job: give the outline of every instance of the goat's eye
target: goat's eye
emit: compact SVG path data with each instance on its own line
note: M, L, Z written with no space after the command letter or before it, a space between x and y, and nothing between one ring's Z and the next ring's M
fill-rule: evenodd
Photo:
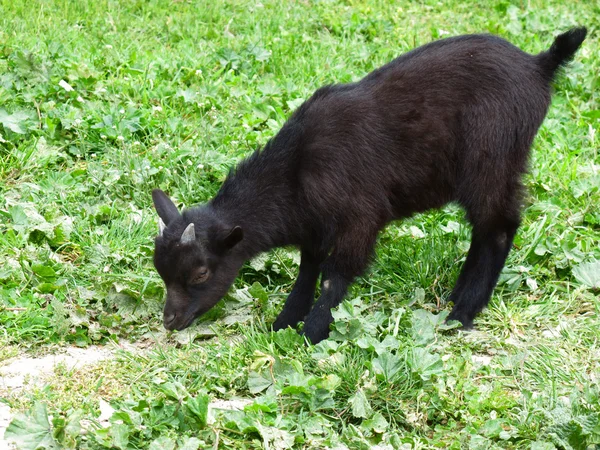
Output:
M193 273L193 275L191 279L191 284L200 284L204 282L208 279L209 275L209 270L205 267L201 267Z

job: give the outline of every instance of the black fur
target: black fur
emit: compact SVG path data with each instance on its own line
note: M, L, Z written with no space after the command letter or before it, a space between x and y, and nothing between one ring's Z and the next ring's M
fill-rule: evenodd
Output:
M305 321L304 333L314 343L327 337L332 317L330 310L341 302L350 283L367 269L379 231L389 222L454 201L462 205L473 228L471 248L450 299L455 305L449 317L471 328L475 315L487 305L520 223L522 175L526 171L530 147L550 105L550 83L559 67L571 59L587 33L582 27L558 36L549 50L533 57L502 39L487 35L468 35L437 41L416 49L374 71L357 83L322 87L297 110L265 148L246 159L228 177L216 197L203 206L184 211L181 216L163 191L153 191L155 207L168 228L156 239L155 264L167 287L164 327L181 330L214 305L227 291L245 260L277 246L294 245L301 249L300 274L273 328L279 329ZM182 245L180 238L187 225L194 222L196 240ZM321 274L321 295L313 307L315 286Z

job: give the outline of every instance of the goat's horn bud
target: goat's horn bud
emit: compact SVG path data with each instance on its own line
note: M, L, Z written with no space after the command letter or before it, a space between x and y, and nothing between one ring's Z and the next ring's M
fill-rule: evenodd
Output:
M165 223L164 222L160 217L158 222L159 230L159 235L162 236L166 227Z
M195 232L194 223L190 223L186 228L182 234L180 241L183 245L184 244L196 241L195 240Z

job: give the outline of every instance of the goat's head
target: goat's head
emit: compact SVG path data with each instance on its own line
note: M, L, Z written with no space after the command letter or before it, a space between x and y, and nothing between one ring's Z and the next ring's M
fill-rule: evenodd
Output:
M226 224L216 216L213 210L206 206L186 211L182 214L164 192L155 188L152 193L153 201L159 217L159 234L155 240L154 264L166 287L167 293L163 319L164 327L169 330L181 330L186 328L198 317L209 310L227 293L244 261L235 248L243 237L242 229L238 226Z

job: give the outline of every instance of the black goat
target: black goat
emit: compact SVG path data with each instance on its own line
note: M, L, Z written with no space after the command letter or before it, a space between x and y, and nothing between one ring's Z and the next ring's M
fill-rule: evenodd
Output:
M550 104L550 84L558 69L570 60L586 36L586 28L575 28L557 37L550 49L535 56L525 53L501 38L487 35L469 35L445 39L422 46L377 69L357 83L322 87L295 112L275 137L232 171L214 199L204 205L180 212L161 190L153 190L153 200L161 222L153 261L167 288L164 324L167 329L184 329L225 295L246 259L275 247L293 245L302 249L299 276L274 326L274 330L296 325L304 319L304 334L315 344L328 336L332 316L330 310L341 302L350 283L367 269L379 230L392 221L455 201L465 209L472 228L472 244L450 300L455 304L449 317L471 328L475 315L487 305L520 223L522 186L521 179L526 170L530 148ZM316 282L322 274L321 296L313 307Z

